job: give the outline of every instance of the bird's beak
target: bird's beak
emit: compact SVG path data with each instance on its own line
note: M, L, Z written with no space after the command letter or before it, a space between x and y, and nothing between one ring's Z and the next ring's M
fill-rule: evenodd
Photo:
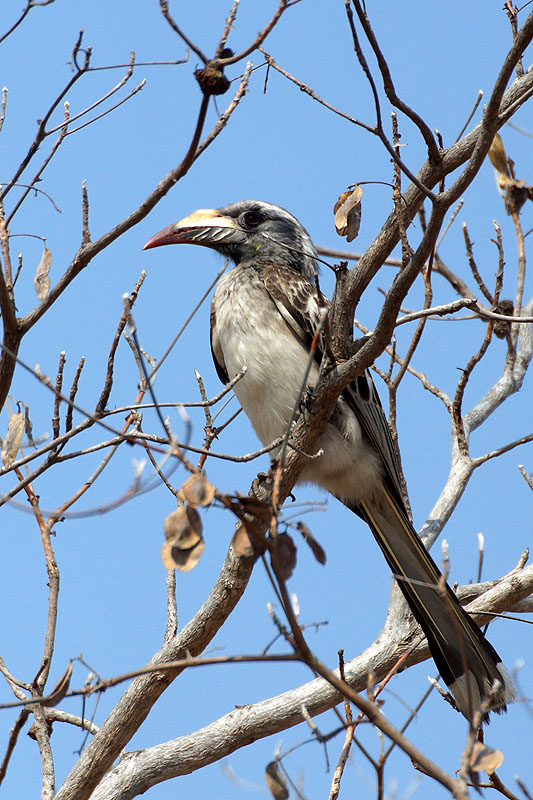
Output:
M220 214L217 210L209 209L200 209L187 217L165 228L155 235L144 245L143 250L170 244L191 243L215 248L224 243L236 243L241 241L244 235L243 231L238 226L234 219Z

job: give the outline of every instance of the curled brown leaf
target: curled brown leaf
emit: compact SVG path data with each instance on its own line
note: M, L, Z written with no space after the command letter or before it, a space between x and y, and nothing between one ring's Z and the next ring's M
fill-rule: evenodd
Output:
M290 535L286 534L278 534L271 542L275 544L278 573L279 577L286 582L292 575L296 565L297 555L297 549Z
M2 445L1 452L2 463L7 467L11 465L17 456L24 429L24 416L21 411L11 415L9 420L7 433Z
M49 248L45 244L44 249L33 279L34 286L38 299L42 301L47 298L50 288L50 284L49 273L52 262L52 254Z
M232 546L238 556L243 557L253 557L255 553L254 546L246 527L245 523L239 523L232 539Z
M504 758L504 754L499 750L493 748L481 742L476 741L473 746L470 758L469 769L474 772L484 772L490 775L502 765Z
M334 220L337 233L341 236L346 236L347 241L350 242L357 237L359 230L361 219L362 210L361 203L363 189L356 184L351 191L345 191L339 197L334 207L333 211L335 216Z
M194 547L187 549L183 549L175 545L172 540L166 541L163 545L161 555L164 566L168 569L177 569L182 572L189 572L196 566L205 548L205 544L202 538Z
M181 499L185 502L194 507L199 506L206 506L210 504L214 498L215 490L214 486L209 482L204 474L200 473L194 473L183 484L179 492Z
M274 800L286 800L289 796L289 792L286 780L282 774L276 761L272 761L265 767L265 780Z
M195 545L202 538L202 523L197 511L193 508L189 506L184 505L179 507L168 515L164 523L164 530L166 539L172 541L183 549L187 549Z
M72 661L70 660L66 670L55 686L47 701L41 704L48 707L54 707L64 698L68 691L73 668Z
M315 538L306 524L300 521L296 526L299 531L310 548L315 558L320 564L325 565L327 560L327 557L325 551Z

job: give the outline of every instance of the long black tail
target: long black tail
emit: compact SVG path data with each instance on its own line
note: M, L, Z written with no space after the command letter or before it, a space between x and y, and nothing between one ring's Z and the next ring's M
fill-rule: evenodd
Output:
M473 713L478 710L483 699L490 697L490 709L499 712L506 710L506 702L513 698L512 682L496 651L475 623L460 605L455 595L443 580L440 572L402 509L391 494L385 490L381 502L361 503L355 507L344 501L347 506L365 520L371 529L415 617L427 638L431 653L439 672L451 691L458 707L467 719L472 720Z

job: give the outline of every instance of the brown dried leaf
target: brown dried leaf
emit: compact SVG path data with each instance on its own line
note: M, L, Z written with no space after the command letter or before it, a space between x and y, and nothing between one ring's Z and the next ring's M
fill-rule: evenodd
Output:
M503 178L506 184L505 178L510 181L511 177L509 171L507 158L501 137L497 132L490 147L488 154L489 159L494 168Z
M241 506L244 511L252 515L262 522L269 524L272 516L272 509L270 505L256 498L246 496L239 493L234 496L227 496L233 506L237 503Z
M19 448L24 428L24 416L20 411L10 416L7 433L2 445L1 456L4 466L9 467L15 459Z
M63 675L56 684L50 695L48 700L42 704L43 706L54 707L64 698L68 691L73 668L72 661L69 661L68 667Z
M480 742L476 741L473 746L469 768L474 772L480 772L482 771L490 775L503 764L504 754L499 750L490 747Z
M363 190L360 186L355 185L352 191L346 191L341 194L336 203L333 210L335 216L334 221L338 235L342 236L346 236L348 243L357 237L360 225L362 212L361 202Z
M274 800L287 800L289 796L289 792L286 780L279 770L279 767L276 761L272 761L265 767L265 780Z
M168 515L164 523L165 538L175 546L185 550L192 548L202 537L202 525L201 520L197 512L194 508L187 506L181 506Z
M34 286L38 299L42 301L47 298L50 288L50 284L49 273L52 262L52 254L48 247L45 244L42 255L33 279Z
M214 486L209 482L204 474L199 473L195 473L188 478L182 486L179 492L180 497L187 503L194 507L201 506L206 506L210 504L214 498L215 490Z
M187 572L193 569L199 561L205 547L202 535L202 523L197 511L192 507L184 505L169 514L165 520L164 527L165 536L167 540L163 545L162 554L163 563L167 569L177 569L183 572Z
M528 198L531 187L527 187L524 180L517 180L513 179L506 182L504 202L506 212L510 215L514 213L518 213Z
M275 537L277 560L280 578L285 581L291 577L296 564L297 549L291 537L287 534L280 534Z
M245 526L256 555L262 554L266 548L264 543L265 533L271 520L272 514L272 510L269 505L259 500L238 494L234 496L225 495L225 499L233 512L242 522ZM247 555L243 550L242 555Z
M189 572L196 566L205 548L205 544L202 539L193 547L189 549L183 549L175 545L172 540L168 540L163 545L161 555L164 566L168 569L177 569L182 572Z
M237 527L232 540L232 546L238 556L243 557L253 557L255 553L254 546L246 528L246 524L240 523Z
M302 522L298 522L296 526L299 531L303 535L304 539L312 551L315 558L320 564L325 565L327 560L326 553L322 547L314 537L306 524Z

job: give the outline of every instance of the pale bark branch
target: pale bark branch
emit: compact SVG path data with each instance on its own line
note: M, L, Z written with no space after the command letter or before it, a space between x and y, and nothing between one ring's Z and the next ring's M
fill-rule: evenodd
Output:
M130 755L119 763L102 781L90 800L129 800L161 781L187 774L225 757L256 740L282 731L302 722L302 705L312 717L332 708L342 700L341 695L325 680L318 678L290 691L255 704L239 707L205 727L190 734ZM358 693L366 690L370 673L376 682L384 677L402 653L408 651L419 632L414 626L406 632L405 619L398 618L394 621L388 620L387 625L372 645L345 665L346 680ZM521 600L533 593L533 565L504 579L468 606L468 611L512 611ZM406 664L411 665L429 658L429 651L425 643L407 658ZM483 616L481 624L487 620Z

